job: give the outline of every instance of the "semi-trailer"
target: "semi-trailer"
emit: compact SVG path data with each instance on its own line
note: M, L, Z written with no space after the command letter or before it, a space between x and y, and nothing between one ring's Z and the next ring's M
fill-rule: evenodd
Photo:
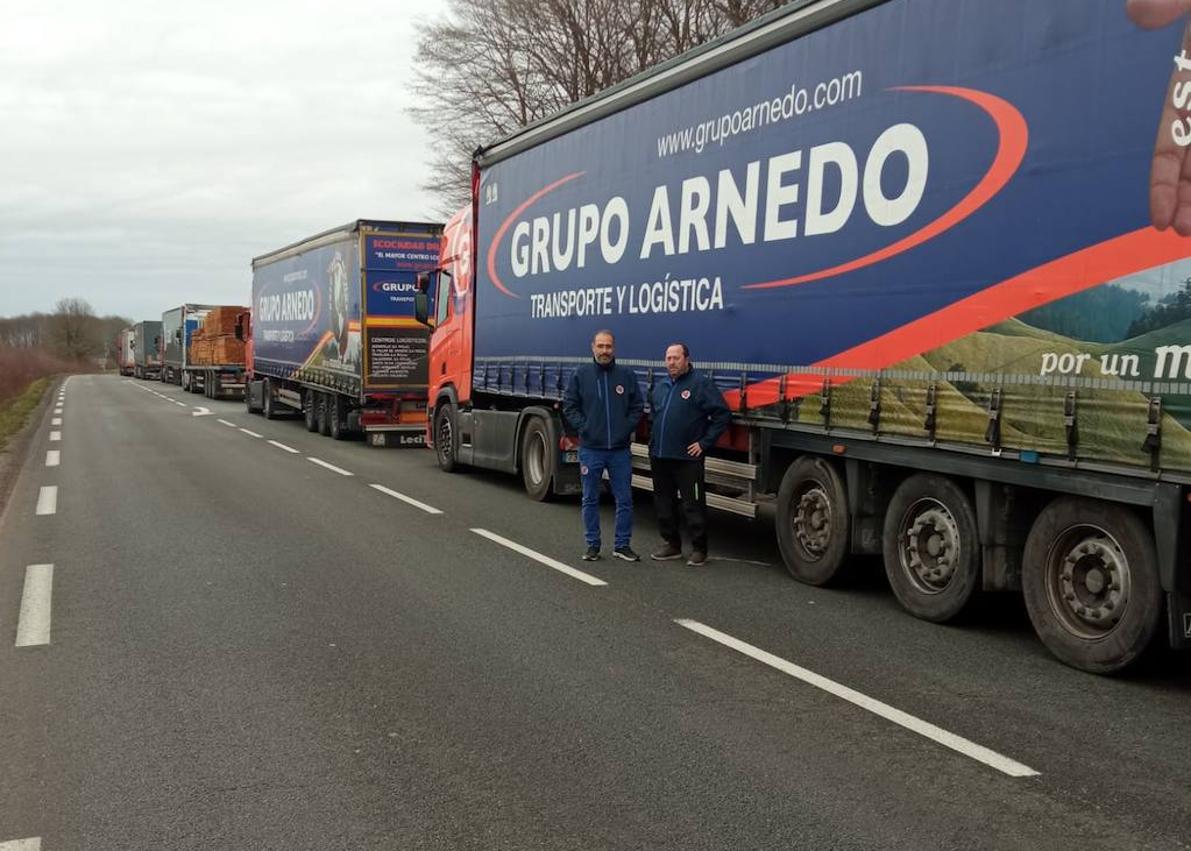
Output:
M200 393L211 399L242 399L246 389L246 368L245 345L239 333L243 317L248 311L247 306L204 306L195 327L186 336L186 351L181 368L180 386L193 393Z
M147 320L135 324L132 329L133 375L138 378L156 380L160 378L162 359L161 355L162 325L161 321Z
M187 371L191 338L214 305L199 305L185 304L162 313L163 349L161 381L181 386L184 390L190 390L190 376Z
M1183 111L1183 21L1148 32L1132 25L1121 3L922 0L819 0L790 5L476 152L472 204L448 223L439 267L418 300L419 316L432 325L428 435L444 471L468 465L520 474L533 499L577 490L576 439L560 416L558 400L596 329L614 331L618 361L633 367L647 393L667 378L662 359L668 343L683 341L733 409L733 424L705 465L710 505L751 517L769 503L783 560L796 580L828 584L865 553L880 555L893 593L909 613L932 622L951 621L984 591L1020 592L1039 638L1061 661L1092 672L1116 672L1137 660L1161 632L1179 650L1191 646L1191 569L1186 532L1191 513L1191 240L1174 182L1191 130ZM634 485L650 489L648 449L636 444Z
M116 334L117 365L120 376L134 376L135 364L135 359L133 346L134 332L132 328L126 328Z
M371 446L422 446L426 408L428 330L414 318L415 275L437 265L442 224L360 219L253 259L251 339L246 407L271 419L284 411L301 412L307 428L341 440L362 431Z

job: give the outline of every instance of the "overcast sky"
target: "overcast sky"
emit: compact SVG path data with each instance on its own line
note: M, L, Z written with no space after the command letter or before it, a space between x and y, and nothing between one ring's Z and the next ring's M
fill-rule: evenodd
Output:
M58 297L81 296L99 313L151 319L182 302L245 304L249 301L251 257L356 218L434 220L435 201L419 188L431 140L408 116L409 84L416 45L415 22L443 15L446 0L332 2L328 0L211 0L187 4L140 0L48 0L38 3L7 3L0 14L0 316L51 310Z

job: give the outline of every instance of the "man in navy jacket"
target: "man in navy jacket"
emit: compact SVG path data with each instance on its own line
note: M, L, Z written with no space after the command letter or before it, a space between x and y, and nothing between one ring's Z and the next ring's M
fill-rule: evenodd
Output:
M650 557L658 561L682 558L678 513L681 508L692 543L692 552L687 563L691 566L703 565L707 560L706 505L704 486L704 454L714 445L729 423L730 413L719 390L709 378L694 368L690 362L688 346L676 342L667 348L665 356L668 377L655 385L651 400L652 429L650 447L650 458L658 523L664 546Z
M583 492L582 511L587 548L583 560L593 561L600 558L601 536L599 509L600 484L603 472L607 470L616 507L614 557L634 562L640 559L630 546L633 520L631 483L632 467L630 445L643 411L643 398L633 369L616 364L614 354L614 337L610 331L600 330L592 339L592 362L579 367L572 376L564 395L562 408L567 421L578 431L581 441L579 456Z

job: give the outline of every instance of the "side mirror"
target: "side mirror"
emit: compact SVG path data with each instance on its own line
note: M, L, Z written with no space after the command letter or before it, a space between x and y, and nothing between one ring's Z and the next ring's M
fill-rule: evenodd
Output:
M174 333L175 341L177 342L181 342L182 336L180 329L176 329Z
M429 325L429 291L431 280L431 274L424 272L416 274L415 281L416 292L414 297L415 305L415 317L418 322L425 325Z
M242 320L236 323L234 330L234 334L236 339L240 341L243 341L245 337L243 324Z

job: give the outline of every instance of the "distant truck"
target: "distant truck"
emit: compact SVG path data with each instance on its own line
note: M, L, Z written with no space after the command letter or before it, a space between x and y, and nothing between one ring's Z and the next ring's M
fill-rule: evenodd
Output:
M136 378L158 380L160 377L162 360L160 347L162 340L162 322L149 320L136 323L132 330L133 374Z
M201 393L208 398L215 399L227 398L238 399L243 397L246 387L246 363L244 342L238 335L242 317L248 310L247 306L205 306L190 313L190 317L198 315L196 326L188 329L180 374L181 387L193 393ZM174 332L180 336L181 327Z
M373 446L423 446L426 409L428 331L414 316L415 275L437 265L442 224L361 219L253 259L252 314L246 329L251 339L246 398L247 410L272 418L286 411L301 412L307 429L342 440L361 431Z
M1175 648L1191 650L1191 237L1161 165L1191 144L1185 105L1183 18L1158 31L1134 27L1121 3L921 0L814 0L791 5L476 152L472 204L448 224L439 270L417 308L432 326L429 431L442 469L470 466L519 473L533 499L576 490L578 440L559 414L559 398L598 328L615 331L617 361L634 368L645 391L666 388L665 348L682 341L734 411L732 425L706 463L708 505L751 517L766 503L775 511L777 543L789 573L810 585L828 584L860 554L880 554L891 589L904 609L925 621L951 621L982 591L1021 593L1038 637L1062 661L1091 672L1112 672L1132 664L1162 633ZM648 448L635 443L635 486L652 489Z
M119 374L123 376L134 376L135 365L134 348L133 349L134 331L131 327L116 333L116 358Z
M190 391L190 377L186 371L190 341L193 334L199 327L203 319L215 305L199 305L185 304L162 313L163 345L162 368L161 380L166 383L172 383Z

